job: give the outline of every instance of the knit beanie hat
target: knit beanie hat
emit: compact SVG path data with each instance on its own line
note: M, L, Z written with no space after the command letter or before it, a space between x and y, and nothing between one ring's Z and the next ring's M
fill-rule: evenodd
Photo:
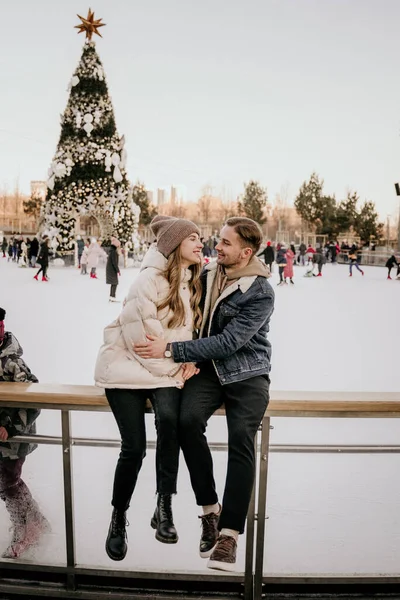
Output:
M200 231L196 224L186 219L181 219L169 216L158 215L152 219L150 225L151 229L157 240L157 249L167 258L180 245L182 241L190 235L196 232L200 237Z
M116 247L117 247L121 246L121 244L119 240L114 236L112 236L111 239L111 244L115 246Z
M0 343L2 343L3 342L5 333L4 328L4 320L6 313L6 311L2 308L0 308Z

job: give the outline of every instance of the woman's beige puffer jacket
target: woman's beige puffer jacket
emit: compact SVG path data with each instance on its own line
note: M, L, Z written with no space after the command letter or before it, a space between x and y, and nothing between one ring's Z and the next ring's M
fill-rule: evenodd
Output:
M172 358L152 359L142 359L133 352L132 343L146 340L146 334L162 337L167 341L185 341L193 338L193 317L190 305L190 293L188 284L192 275L189 269L182 270L180 293L185 308L186 316L184 325L177 329L168 329L167 325L172 313L167 307L160 312L157 308L168 295L169 285L162 273L166 266L167 260L155 247L151 247L144 258L141 270L131 286L120 316L104 330L104 343L100 349L95 368L95 382L98 387L109 388L151 389L161 387L181 387L181 383L174 378L181 366L174 362Z

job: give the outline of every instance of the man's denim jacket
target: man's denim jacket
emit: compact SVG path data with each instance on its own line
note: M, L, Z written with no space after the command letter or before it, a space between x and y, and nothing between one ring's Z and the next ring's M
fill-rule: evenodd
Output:
M217 300L209 318L212 288L217 272L217 265L215 263L206 267L201 276L203 285L203 297L202 301L203 321L200 339L182 342L174 342L171 347L175 362L199 362L212 360L221 384L224 385L262 375L267 375L270 371L271 345L267 338L270 318L274 308L274 292L266 277L258 276L243 277L225 289ZM208 337L203 337L205 324L208 324Z

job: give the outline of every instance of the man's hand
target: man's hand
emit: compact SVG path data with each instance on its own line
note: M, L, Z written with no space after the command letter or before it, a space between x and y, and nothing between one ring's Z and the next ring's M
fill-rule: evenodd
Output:
M153 359L164 358L164 352L165 352L167 343L164 339L156 337L157 336L146 335L148 342L142 342L133 344L133 349L135 353L142 358L147 359Z
M195 375L197 375L200 371L200 369L196 367L195 363L184 363L182 367L183 378L185 382L186 381Z
M0 429L0 441L6 441L8 438L8 433L4 426L1 426Z

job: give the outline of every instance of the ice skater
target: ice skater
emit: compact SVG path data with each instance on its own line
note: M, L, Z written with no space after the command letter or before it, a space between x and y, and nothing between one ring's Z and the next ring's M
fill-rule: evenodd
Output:
M118 250L121 245L120 241L115 237L111 237L111 244L110 249L107 260L106 271L106 283L111 286L110 289L110 293L109 302L119 302L116 298L116 292L118 284L118 276L120 276L119 261L119 254Z
M89 243L85 244L84 249L80 258L81 274L81 275L85 275L87 274L88 254L88 244Z
M34 277L35 280L38 281L38 277L41 272L42 274L42 281L48 282L49 280L47 276L47 272L49 263L49 257L50 249L49 251L50 240L48 236L44 234L43 241L40 247L39 254L38 259L37 257L37 262L41 265L40 268Z
M364 272L360 267L358 263L359 259L357 245L353 244L349 252L349 258L350 262L349 267L349 274L350 278L352 275L352 267L355 266L357 270L361 273L362 276L364 276Z
M269 268L271 273L272 271L272 265L275 259L275 254L274 249L271 244L271 241L267 241L267 244L263 250L256 255L259 256L263 256L264 258L265 263Z
M38 542L42 534L50 529L49 523L41 512L28 487L21 477L22 469L27 455L38 447L31 443L15 442L11 439L16 435L27 434L34 434L36 430L35 422L41 411L35 408L0 407L0 497L5 503L12 525L12 538L9 545L2 555L3 558L18 558L26 551ZM6 311L0 307L0 381L25 382L38 382L37 378L32 373L22 358L22 349L18 341L12 333L4 330L4 320Z
M385 265L387 267L388 271L387 279L389 280L393 279L391 277L391 271L395 264L398 268L397 272L397 276L399 273L399 269L400 265L394 253L393 253L387 261Z
M276 285L286 285L286 281L283 277L284 270L286 266L287 262L286 256L287 250L284 244L283 243L277 245L276 264L277 262L278 267L280 282Z
M294 274L293 265L295 257L295 253L290 247L286 252L286 266L284 267L283 276L285 283L287 278L291 282L289 283L294 284L293 278Z
M88 250L88 259L87 264L90 269L90 277L93 279L97 279L96 270L101 256L107 256L104 250L100 246L96 239L97 238L92 238L91 243Z

